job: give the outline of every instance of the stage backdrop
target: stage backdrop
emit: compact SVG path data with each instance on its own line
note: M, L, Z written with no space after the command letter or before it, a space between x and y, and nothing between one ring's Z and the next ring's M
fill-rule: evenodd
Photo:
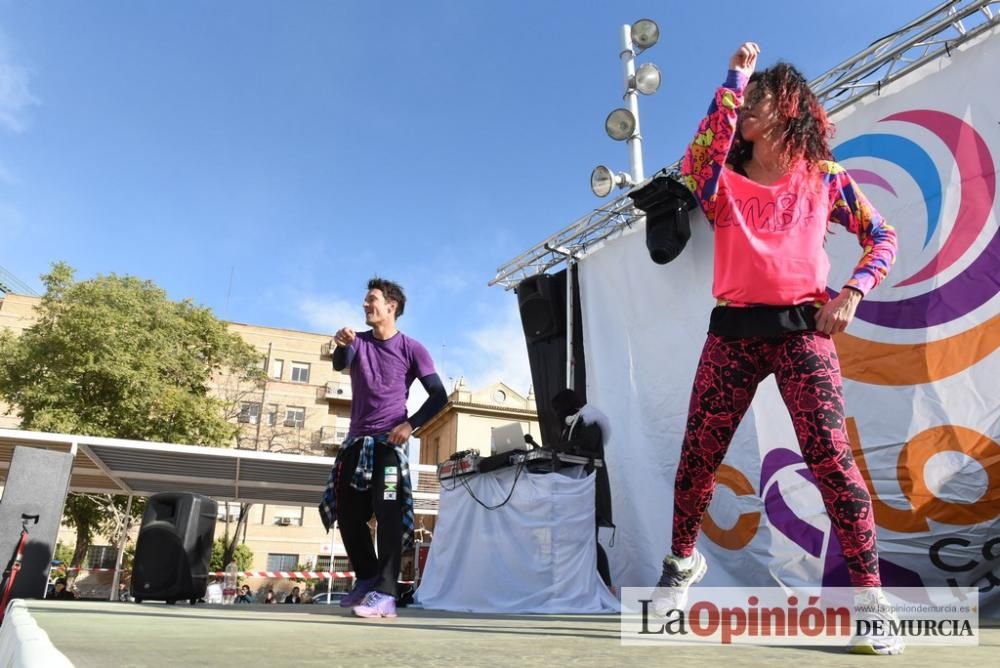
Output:
M995 167L1000 157L1000 87L995 85L1000 53L1000 32L996 31L923 67L839 114L834 152L897 231L901 250L891 275L862 304L848 333L837 338L844 375L850 433L863 473L873 493L884 581L897 586L979 586L985 615L1000 618L1000 352L1000 237ZM642 226L592 252L580 265L589 399L613 420L613 440L607 451L618 531L610 556L616 585L634 586L655 584L668 545L672 512L672 491L693 375L712 307L712 234L699 215L688 248L671 264L657 267L647 257ZM705 585L848 584L846 572L818 491L808 476L786 411L771 377L760 390L728 453L699 544L711 563ZM840 227L827 239L833 267L828 284L839 289L862 253L855 237ZM693 133L698 119L693 111L688 121Z

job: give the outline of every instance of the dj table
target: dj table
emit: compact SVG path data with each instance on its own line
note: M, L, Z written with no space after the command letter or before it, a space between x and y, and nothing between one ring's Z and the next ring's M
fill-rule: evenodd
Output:
M442 478L439 514L429 555L415 599L426 608L456 611L527 613L585 613L618 612L618 601L602 583L596 567L595 474L586 472L584 458L566 459L572 455L549 457L543 453L531 460L515 455L513 465L486 472L471 472Z

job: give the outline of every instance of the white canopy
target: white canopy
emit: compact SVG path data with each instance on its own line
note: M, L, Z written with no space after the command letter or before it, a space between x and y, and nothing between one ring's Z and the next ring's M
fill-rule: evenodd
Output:
M74 453L75 457L69 491L144 496L166 491L180 491L197 493L222 501L247 502L315 507L319 503L334 459L329 457L185 445L4 429L0 429L0 471L6 475L15 446L27 446ZM438 493L414 491L415 512L419 514L437 514Z

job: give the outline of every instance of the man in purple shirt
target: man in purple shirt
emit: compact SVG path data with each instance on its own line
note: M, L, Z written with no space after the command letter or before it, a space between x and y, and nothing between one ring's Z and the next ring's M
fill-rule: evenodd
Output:
M413 430L419 428L444 407L448 397L425 346L396 329L396 319L403 314L406 298L400 285L377 277L370 279L363 306L369 331L357 333L345 326L334 335L333 368L339 371L349 367L353 394L349 435L336 459L328 488L333 497L324 512L324 522L335 517L356 577L355 588L339 603L361 617L396 617L396 586L400 571L402 550L412 544L413 508L405 446ZM408 417L406 405L410 385L418 378L429 396L418 411ZM367 524L374 513L377 520L377 557Z

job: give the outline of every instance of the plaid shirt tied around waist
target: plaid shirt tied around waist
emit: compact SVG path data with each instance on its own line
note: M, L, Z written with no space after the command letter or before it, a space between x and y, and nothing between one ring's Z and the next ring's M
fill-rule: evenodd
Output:
M337 491L344 463L343 456L350 448L361 447L357 466L353 472L350 484L353 489L362 492L370 490L375 458L375 445L380 442L393 448L399 461L400 505L403 518L403 530L402 545L404 550L413 547L414 528L413 497L407 455L401 446L389 444L387 433L373 436L356 437L348 440L339 451L333 465L318 509L325 528L328 532L337 520Z

